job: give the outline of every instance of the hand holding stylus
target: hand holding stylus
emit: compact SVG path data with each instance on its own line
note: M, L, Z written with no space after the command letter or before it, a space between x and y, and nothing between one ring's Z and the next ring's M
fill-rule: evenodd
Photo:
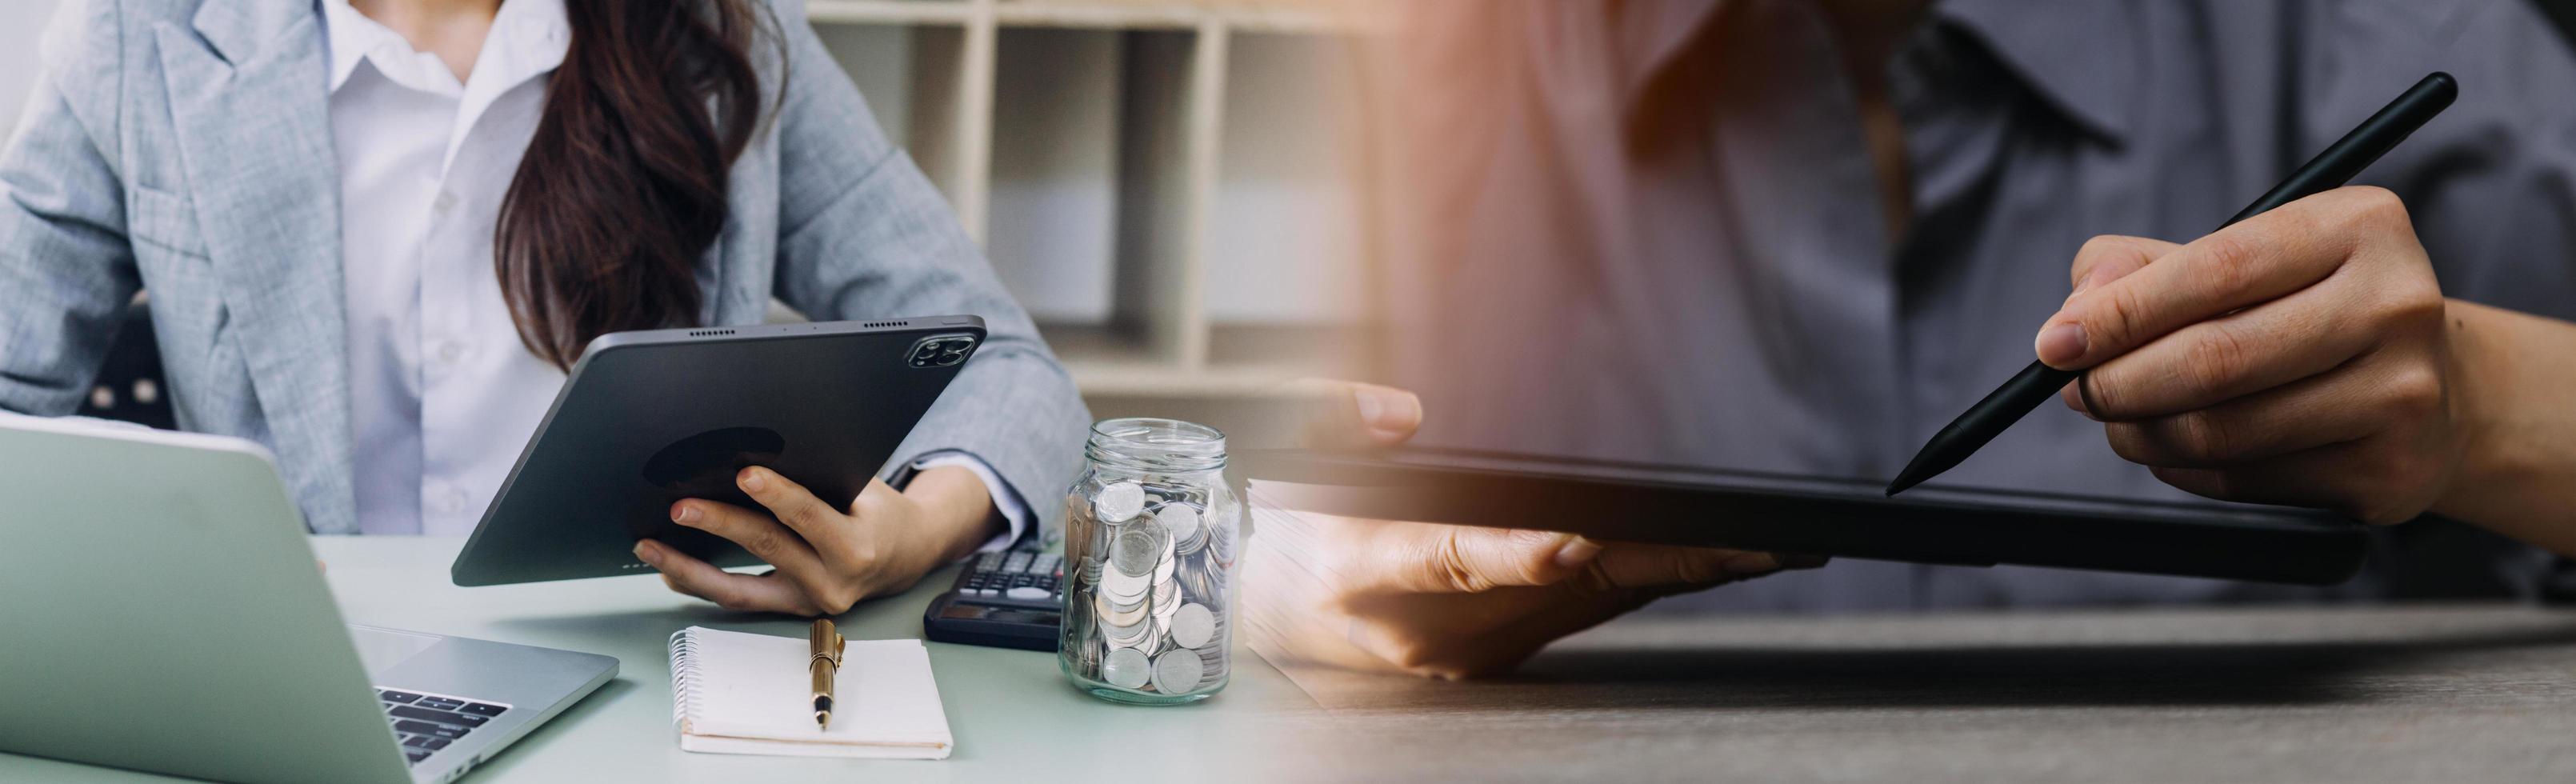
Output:
M2183 245L2133 237L2100 236L2082 247L2072 265L2075 293L2042 325L2034 344L2040 360L2055 369L2090 371L2060 394L2066 405L2104 423L2113 450L2176 487L2211 498L2329 508L2371 523L2400 523L2434 506L2448 490L2464 451L2463 410L2475 401L2450 345L2455 324L2426 255L2397 196L2379 188L2347 187L2311 196Z

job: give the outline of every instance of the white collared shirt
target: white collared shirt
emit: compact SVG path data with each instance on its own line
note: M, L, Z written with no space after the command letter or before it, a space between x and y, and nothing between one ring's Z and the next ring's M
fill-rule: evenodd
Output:
M472 531L566 377L523 347L509 313L494 268L494 236L500 205L540 119L547 77L566 56L570 32L561 0L505 0L466 79L462 84L435 54L415 51L403 36L363 15L344 0L321 0L329 52L329 110L340 183L347 359L352 396L353 473L361 533L465 536ZM1010 530L986 549L1016 541L1032 517L983 460L962 452L940 452L915 459L914 469L955 464L981 476Z

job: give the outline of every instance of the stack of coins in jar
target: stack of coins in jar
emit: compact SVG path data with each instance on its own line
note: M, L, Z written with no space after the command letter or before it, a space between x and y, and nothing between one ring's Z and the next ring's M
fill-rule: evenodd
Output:
M1223 477L1223 434L1205 426L1165 419L1112 419L1095 424L1087 449L1085 468L1065 500L1065 568L1068 579L1059 650L1060 666L1079 688L1106 699L1145 704L1173 704L1201 700L1225 686L1229 673L1231 584L1241 509Z

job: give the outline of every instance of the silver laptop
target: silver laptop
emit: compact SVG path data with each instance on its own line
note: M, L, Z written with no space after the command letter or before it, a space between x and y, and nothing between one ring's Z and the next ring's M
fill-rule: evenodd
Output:
M0 585L9 589L0 598L0 751L228 781L289 782L437 782L454 780L615 676L618 662L604 656L343 624L315 562L301 519L263 449L234 439L0 415Z

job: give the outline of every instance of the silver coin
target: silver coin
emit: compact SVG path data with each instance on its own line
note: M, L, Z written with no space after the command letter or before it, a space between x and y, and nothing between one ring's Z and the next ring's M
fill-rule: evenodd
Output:
M1106 569L1102 575L1098 592L1120 604L1125 604L1141 601L1150 593L1150 578L1145 576L1125 574L1113 569Z
M1234 562L1240 534L1233 526L1210 521L1207 525L1209 534L1200 551L1215 562L1229 566Z
M1170 547L1168 538L1160 529L1147 526L1122 528L1110 544L1107 556L1110 565L1115 571L1128 575L1144 576L1154 573L1162 560L1167 557Z
M1059 624L1061 632L1061 638L1069 642L1081 639L1091 631L1092 615L1089 602L1081 602L1067 601L1061 611Z
M1134 627L1104 627L1104 643L1107 647L1133 649L1150 656L1170 648L1164 635L1151 621L1137 623Z
M1153 636L1149 623L1140 622L1132 625L1105 624L1101 627L1102 643L1110 647L1122 647L1131 648L1138 647L1148 636Z
M1176 612L1183 603L1180 599L1180 590L1177 582L1165 582L1155 586L1154 590L1149 600L1152 615L1157 618L1167 620Z
M1182 588L1185 600L1218 605L1225 601L1225 573L1209 558L1202 556L1188 559L1177 571L1175 578Z
M1201 535L1204 529L1202 516L1195 507L1182 503L1168 503L1156 510L1155 517L1176 543L1191 542Z
M1168 695L1186 694L1197 687L1204 674L1204 660L1194 651L1182 649L1164 653L1152 663L1151 681L1156 691Z
M1093 603L1097 622L1105 625L1127 627L1141 623L1151 615L1151 608L1148 602L1140 602L1128 605L1120 605L1115 603L1104 594L1096 597Z
M1154 676L1155 667L1147 655L1133 648L1120 647L1110 650L1103 660L1100 679L1111 685L1130 690L1140 689L1149 683Z
M1152 574L1153 581L1158 584L1171 581L1178 565L1179 555L1174 549L1170 540L1166 537L1157 561L1153 567Z
M1198 648L1206 645L1215 633L1215 620L1213 612L1203 604L1189 603L1180 606L1172 616L1169 625L1173 643L1184 648Z
M1223 646L1212 646L1191 651L1199 656L1203 662L1202 682L1212 684L1225 680L1229 667L1228 654Z
M1091 507L1100 520L1112 523L1123 522L1135 517L1144 510L1145 490L1136 483L1123 481L1110 484L1102 488L1091 501Z

